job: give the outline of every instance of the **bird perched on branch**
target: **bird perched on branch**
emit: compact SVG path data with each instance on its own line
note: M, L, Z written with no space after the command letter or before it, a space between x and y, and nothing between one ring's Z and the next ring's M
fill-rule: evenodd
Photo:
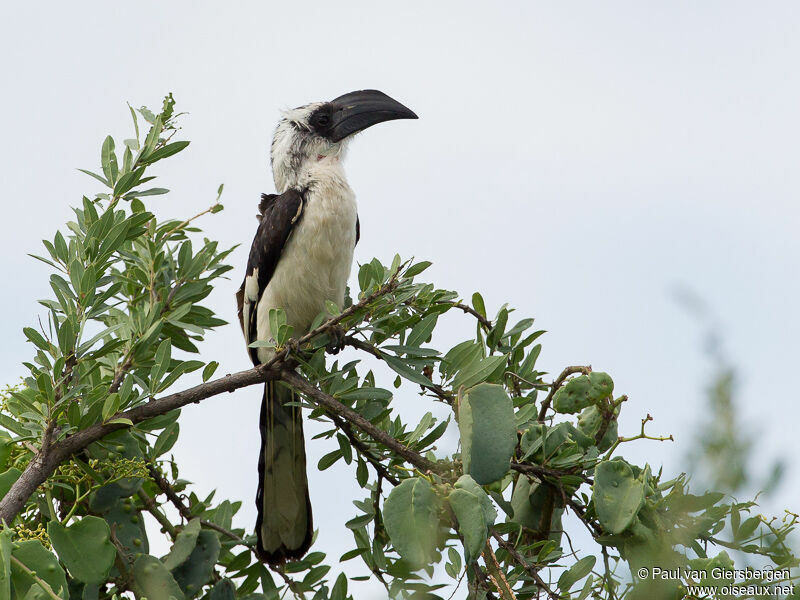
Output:
M274 350L266 347L250 348L251 342L274 339L269 320L270 309L283 308L296 338L307 332L316 316L325 309L328 300L341 308L360 231L355 196L347 182L341 162L351 136L377 123L398 119L417 119L413 111L376 89L350 92L329 102L313 103L285 112L277 127L271 147L271 163L277 194L262 195L258 228L251 247L244 280L237 294L238 312L248 351L255 366L271 360ZM274 565L304 556L310 545L313 531L311 506L308 492L305 449L301 413L295 392L275 380L265 384L260 420L262 444L259 459L259 483L257 495L257 553L260 559Z

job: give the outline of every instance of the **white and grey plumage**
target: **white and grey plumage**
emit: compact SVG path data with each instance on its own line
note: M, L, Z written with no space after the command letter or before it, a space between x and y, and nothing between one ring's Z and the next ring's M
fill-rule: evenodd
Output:
M363 90L343 95L330 102L315 103L287 111L276 128L271 151L271 160L277 195L262 195L259 226L251 247L244 281L237 294L240 321L251 359L256 366L270 360L273 351L267 348L248 348L253 341L273 339L269 321L269 309L283 308L296 337L307 332L316 316L325 309L326 300L342 306L359 230L355 196L348 184L342 166L347 143L352 135L382 121L417 117L411 110L377 90ZM313 531L311 508L308 492L305 451L301 416L293 391L270 381L265 386L261 415L262 449L259 460L258 515L256 529L258 540L257 553L261 559L274 564L301 557L309 548Z

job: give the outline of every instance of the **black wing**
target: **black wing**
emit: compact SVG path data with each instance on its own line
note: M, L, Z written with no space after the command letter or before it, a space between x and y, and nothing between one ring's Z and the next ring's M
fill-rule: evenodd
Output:
M256 309L259 299L272 278L284 247L295 225L303 214L304 192L295 190L288 190L282 194L263 195L259 207L261 214L260 223L251 246L244 280L237 293L238 315L247 345L256 340ZM259 364L256 350L248 348L253 364Z

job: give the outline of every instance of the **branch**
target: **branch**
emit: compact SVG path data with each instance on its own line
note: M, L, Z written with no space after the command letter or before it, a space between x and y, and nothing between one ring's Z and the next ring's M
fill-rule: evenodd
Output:
M396 453L423 472L431 472L435 473L441 471L440 465L430 461L417 452L409 448L350 408L312 384L307 380L295 372L285 370L279 375L282 380L298 391L304 394L320 406L351 423L377 441Z
M195 517L194 516L171 485L152 464L148 464L147 468L150 475L159 488L178 511L181 516L188 521ZM210 521L201 518L200 522L202 526L217 531L241 545L252 549L252 545L242 538L233 532Z
M143 489L140 489L137 494L142 501L146 509L159 523L162 527L173 540L177 537L177 532L174 526L158 508L155 502L154 498L150 497Z
M493 326L491 321L479 313L471 307L467 305L460 302L437 302L437 304L448 304L463 311L464 312L473 316L478 320L480 324L488 330L492 329Z
M603 535L603 530L601 526L593 520L587 519L585 515L586 511L584 507L579 504L573 499L569 497L566 497L566 503L585 525L593 536L593 537Z
M369 447L355 435L349 422L334 414L327 412L328 415L336 425L346 436L358 453L366 459L368 463L372 465L379 477L381 477L385 479L395 486L399 485L400 481L390 473L387 467L381 463L379 458L373 455Z
M361 350L370 354L379 360L383 360L383 354L380 348L366 341L357 338L351 335L346 335L343 340L344 345L348 345L354 348ZM455 396L450 392L446 390L440 385L432 383L423 387L425 389L431 391L438 397L445 402L452 405L455 400Z
M488 540L482 553L487 569L488 575L494 584L500 595L505 600L517 600L515 595L511 587L502 571Z
M116 414L104 422L92 425L61 440L42 447L32 459L20 477L0 501L0 522L11 523L38 486L45 482L60 464L72 455L108 434L166 413L191 403L196 403L213 396L280 377L282 369L295 366L290 354L295 348L310 341L314 337L335 327L343 320L353 315L376 299L393 291L399 284L400 265L388 281L369 295L298 339L291 341L270 360L262 365L195 386ZM119 385L118 372L112 385ZM421 456L416 455L429 465L434 465ZM372 424L353 413L376 430ZM333 399L336 404L342 405Z
M544 590L547 595L553 600L559 600L560 596L551 590L538 573L537 569L525 560L512 544L504 539L496 530L492 529L491 532L492 537L497 541L498 545L506 551L512 559L520 565L534 580L539 588Z
M166 413L191 403L196 403L213 396L276 378L280 371L271 362L264 365L223 377L152 401L112 416L107 422L94 424L40 450L33 458L19 479L14 483L9 491L0 501L0 521L12 522L32 493L54 472L58 465L90 444L113 432L130 426L125 420L136 424Z
M565 368L562 372L551 385L547 396L541 405L538 417L538 422L543 422L555 394L564 383L568 377L576 373L587 374L591 373L591 366L570 366Z
M562 470L553 469L536 464L526 464L512 461L511 465L511 469L527 475L533 475L539 479L551 478L558 479L563 476L568 475L579 476L585 483L592 484L593 480L580 471Z

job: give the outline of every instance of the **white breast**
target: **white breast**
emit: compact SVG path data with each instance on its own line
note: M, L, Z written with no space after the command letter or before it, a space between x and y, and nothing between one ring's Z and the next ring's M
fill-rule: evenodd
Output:
M258 304L257 311L257 339L267 340L273 337L269 327L269 309L282 308L286 311L288 323L293 326L295 337L307 332L314 318L325 309L325 301L331 301L341 308L352 265L356 234L357 207L354 194L347 183L337 161L325 161L314 163L299 182L301 186L309 186L305 196L302 216L292 231L273 275ZM259 360L267 361L270 353L259 348Z

